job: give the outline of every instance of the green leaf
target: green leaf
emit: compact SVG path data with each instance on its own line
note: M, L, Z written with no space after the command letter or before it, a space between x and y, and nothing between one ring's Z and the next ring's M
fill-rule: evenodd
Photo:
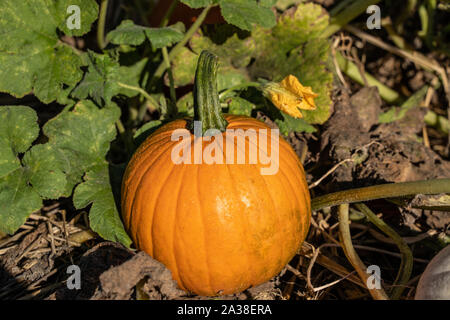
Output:
M229 112L230 114L251 116L252 111L255 106L250 102L242 98L238 97L233 97L230 102L229 105Z
M320 95L315 100L317 110L301 110L305 121L312 124L322 124L330 117L331 95L333 75L328 69L330 53L330 47L328 39L324 39L319 36L322 30L328 26L328 17L323 11L321 6L310 3L298 5L297 9L289 10L281 17L278 25L270 32L261 28L257 28L252 32L256 45L254 52L255 61L250 68L250 74L253 79L264 78L274 81L279 81L291 74L297 77L304 86L310 86L314 92Z
M90 31L92 23L94 23L98 16L98 5L96 1L86 0L55 0L55 14L56 20L60 22L58 28L62 31L68 36L81 36L85 34ZM78 6L80 10L80 28L69 28L68 24L76 13L70 6Z
M41 144L33 147L24 156L23 162L25 166L29 183L33 186L33 190L37 192L43 199L56 199L63 195L62 194L67 182L65 174L61 169L55 153L49 144Z
M183 33L178 30L178 29L171 26L160 28L149 28L145 32L152 45L153 48L157 49L172 45L182 40L183 38Z
M281 112L283 119L276 119L275 122L277 124L279 128L281 133L286 136L291 132L304 132L311 133L316 131L316 129L303 119L297 119L290 116L286 114Z
M157 49L168 46L180 41L183 37L183 33L177 27L173 26L158 28L152 28L136 25L130 20L124 20L116 29L108 33L107 38L110 41L114 44L123 45L123 44L130 45L141 45L147 37L150 41L154 49Z
M214 44L209 38L195 35L192 39L190 44L194 52L184 47L173 60L173 71L174 81L176 86L184 86L193 83L198 56L202 50L208 50L217 55L218 55L220 63L217 76L218 88L219 91L244 82L249 81L248 71L244 68L250 63L252 53L254 49L255 45L252 39L240 40L236 34L229 38L221 45Z
M119 63L106 54L98 54L88 50L87 57L88 70L83 79L72 92L71 96L78 99L84 99L91 97L97 104L102 105L110 103L113 97L120 94L130 97L136 96L139 92L122 86L124 85L139 88L139 84L142 73L147 65L148 59L145 58L130 66L120 66Z
M92 101L81 101L76 105L72 111L63 112L54 118L48 121L43 128L43 132L49 139L48 145L52 148L56 158L56 162L66 175L67 182L62 192L66 196L70 195L75 185L82 181L83 174L98 164L103 164L111 142L116 136L115 122L120 118L120 109L113 104L101 109L97 108Z
M198 8L205 7L212 4L215 4L219 1L217 0L181 0L181 2L187 5L192 8Z
M271 9L266 6L269 1L265 1L266 5L259 5L256 0L219 0L222 15L227 22L245 30L251 31L255 25L258 25L265 28L271 28L276 25L276 19L274 14Z
M121 45L119 44L136 45L140 45L145 41L146 37L145 32L144 32L147 28L143 26L135 25L132 20L124 20L115 30L111 31L107 34L107 40L114 44Z
M148 62L148 58L145 58L130 66L120 66L118 72L118 80L119 80L118 84L120 88L118 89L117 94L121 94L129 97L133 97L139 94L139 92L135 90L128 89L120 86L120 84L124 84L135 87L140 87L141 74L143 73Z
M121 90L118 84L119 78L119 64L107 55L95 53L89 50L87 54L88 60L88 70L83 79L74 90L71 95L76 98L81 99L85 99L91 96L97 104L101 105L105 103L109 103L114 95L115 95Z
M112 241L116 241L120 242L126 246L130 246L131 241L124 229L119 213L116 206L111 188L111 184L108 169L108 162L103 162L105 163L92 166L83 179L86 181L76 187L73 198L74 205L78 210L86 207L92 203L89 214L90 227L103 238Z
M26 170L18 169L0 179L0 203L2 209L0 213L0 230L9 234L13 234L20 226L24 224L28 216L33 212L40 209L42 205L42 201L40 197L28 183L28 178L25 171Z
M25 106L2 106L0 109L0 123L2 124L0 127L0 178L17 169L21 166L19 159L17 157L19 153L23 153L29 149L32 143L37 137L39 133L39 127L37 123L37 116L34 110Z
M0 208L0 230L9 233L14 233L25 221L32 212L41 208L43 198L59 198L66 183L65 175L60 169L48 144L37 145L28 150L39 133L39 127L37 123L37 116L34 110L25 106L5 106L0 109L0 121L4 124L0 128ZM19 153L25 153L21 162L19 158Z
M44 103L50 103L59 97L64 89L64 85L72 86L79 82L82 76L81 66L82 62L79 56L66 44L58 38L57 28L69 34L81 35L88 31L92 22L96 19L98 8L94 0L80 0L76 1L66 0L53 1L47 0L26 0L22 1L8 0L1 0L0 5L0 28L1 32L0 45L0 91L9 93L17 97L21 97L32 92ZM71 4L78 4L80 8L81 20L80 30L68 32L66 25L67 8Z
M412 95L399 107L393 107L389 109L389 110L385 112L380 114L378 119L379 123L388 123L400 120L405 116L408 110L415 107L419 106L424 99L428 90L429 86L425 85L420 89Z

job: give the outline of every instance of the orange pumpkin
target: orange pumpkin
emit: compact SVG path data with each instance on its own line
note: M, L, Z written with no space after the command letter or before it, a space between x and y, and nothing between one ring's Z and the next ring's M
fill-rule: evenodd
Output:
M255 119L244 116L222 115L217 93L216 83L217 57L204 51L200 56L197 68L195 88L195 120L202 121L204 137L208 129L219 129L227 147L221 150L219 155L226 159L226 150L233 148L235 157L225 164L194 164L194 151L190 158L192 164L174 164L172 152L179 142L170 138L176 129L190 129L192 123L191 119L179 119L164 125L147 138L138 149L127 166L122 185L122 215L125 226L136 246L164 264L182 289L196 294L211 296L236 293L269 280L278 273L293 258L307 234L310 222L310 197L302 165L290 145L280 137L278 171L274 174L261 175L261 168L268 167L258 159L256 164L250 161L250 138L246 137L245 150L238 145L238 140L229 134L230 129L252 129L258 132L268 132L263 137L272 138L272 134L267 125ZM194 150L196 142L201 144L199 150L205 151L215 139L208 141L197 139L193 133L189 133L190 145ZM245 163L237 165L239 152L245 152ZM269 139L267 155L273 150ZM260 150L262 146L259 139L255 149Z

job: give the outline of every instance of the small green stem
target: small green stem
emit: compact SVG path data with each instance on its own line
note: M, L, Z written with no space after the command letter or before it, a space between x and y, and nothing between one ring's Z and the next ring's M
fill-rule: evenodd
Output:
M438 115L434 112L430 110L426 113L426 114L424 118L425 123L430 126L433 127L442 133L446 134L450 134L450 121L446 118L442 116Z
M376 79L376 78L369 74L370 73L365 72L365 77L369 86L375 86L378 88L380 95L383 99L389 103L399 103L403 100L402 96ZM353 80L357 82L362 85L365 85L364 80L358 67L352 62L346 59L338 52L336 52L336 60L339 67L343 72Z
M129 85L119 82L117 84L122 87L126 89L127 89L139 92L142 95L148 100L149 100L151 104L152 104L157 108L159 109L160 108L160 104L142 88ZM139 116L139 118L141 121L143 117Z
M169 56L170 59L173 59L179 52L188 42L202 24L212 6L207 6L209 7L204 8L200 15L194 23L189 29L186 33L181 41L170 51ZM153 79L160 78L166 69L166 62L162 61L155 72ZM154 79L151 83L150 87L152 86Z
M228 124L222 115L222 109L219 101L219 97L217 89L217 79L218 57L204 49L200 54L196 71L194 89L194 121L200 121L202 128L202 137L209 129L216 129L224 132Z
M431 194L450 193L450 179L434 179L432 180L424 180L420 181L385 184L361 188L352 189L329 194L317 197L312 200L311 205L313 211L316 211L326 207L334 206L345 203L349 203L360 202L378 199L400 197L421 194Z
M339 225L339 235L343 250L347 258L357 272L363 283L367 286L369 278L369 274L366 272L367 268L359 257L353 246L351 238L350 228L349 213L349 204L341 204L338 211ZM389 299L383 289L371 288L367 287L370 293L375 300L387 300Z
M170 59L168 53L167 47L163 47L162 50L163 58L167 68L168 72L169 81L170 87L170 97L171 99L169 113L169 117L171 116L175 116L177 113L177 104L176 106L177 101L175 88L173 74Z
M230 92L238 90L245 89L249 87L254 87L258 88L262 86L262 84L258 82L245 82L231 87L223 91L219 94L219 99L223 99L222 98L227 96Z
M321 36L326 38L332 35L336 32L340 30L340 29L362 13L366 11L367 8L371 5L376 4L382 0L356 0L346 8L338 13L338 14L330 19L330 23L328 27L322 32Z
M106 47L107 43L106 43L104 34L105 30L106 14L107 14L108 0L102 0L100 7L99 20L98 19L97 34L97 40L99 48L103 50Z
M404 290L406 285L410 278L413 266L413 255L409 247L402 237L399 235L389 226L382 220L375 215L364 203L360 203L355 205L361 212L365 214L369 221L371 222L393 240L399 249L402 256L398 274L394 283L395 287L391 292L391 299L398 300L401 296Z
M125 132L125 128L121 120L120 119L116 121L116 125L119 132L119 134L123 135Z
M160 27L164 27L167 26L167 25L170 20L171 15L172 15L174 10L176 7L178 3L178 0L173 0L170 6L164 15L163 19L161 20Z

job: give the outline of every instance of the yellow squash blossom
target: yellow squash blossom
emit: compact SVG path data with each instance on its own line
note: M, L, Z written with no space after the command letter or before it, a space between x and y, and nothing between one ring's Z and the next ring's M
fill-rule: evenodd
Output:
M271 101L277 108L295 118L303 118L302 114L299 110L315 110L316 107L313 99L319 96L312 91L311 87L304 87L296 77L292 75L289 75L279 83L270 82L265 85L263 89L265 96L271 100Z

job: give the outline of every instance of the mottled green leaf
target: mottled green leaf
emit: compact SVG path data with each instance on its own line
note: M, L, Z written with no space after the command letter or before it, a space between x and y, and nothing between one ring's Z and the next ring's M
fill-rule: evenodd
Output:
M145 32L152 45L153 48L158 49L163 47L170 46L182 40L184 34L176 28L169 26L170 27L156 28L149 28Z
M177 87L186 85L191 84L194 82L195 71L198 59L198 55L194 53L190 50L184 46L179 52L172 60L173 70L173 74L175 85Z
M14 233L20 226L24 224L28 216L33 212L40 209L42 205L42 199L33 189L28 183L28 178L26 172L21 168L20 168L1 178L0 179L0 205L2 209L0 213L0 229L4 232L10 234Z
M69 196L77 183L81 182L81 178L85 172L89 171L91 167L104 163L106 154L109 149L111 141L115 138L116 134L115 122L120 118L120 109L114 105L99 109L91 101L81 101L76 105L72 111L64 112L47 122L43 128L43 132L49 139L48 145L54 150L57 163L66 175L67 182L63 191L65 196Z
M90 168L84 177L84 182L76 187L73 198L74 206L78 209L84 208L91 204L89 215L90 227L103 238L112 241L117 241L127 246L131 245L131 241L124 229L118 210L117 210L112 191L108 168L108 163L104 161L102 164L98 164Z
M55 0L55 15L56 21L60 21L59 22L58 28L62 31L69 36L81 36L90 31L92 23L97 19L98 15L98 5L96 1L88 0ZM78 6L80 15L80 28L72 28L73 19L77 13L76 8L73 8L73 6Z
M271 9L264 5L259 5L256 0L219 0L222 15L227 22L245 30L251 31L255 25L258 25L265 28L271 28L276 25L276 19L274 14Z
M229 104L229 111L228 111L230 114L251 116L252 111L255 106L250 102L242 98L238 97L232 97L231 100Z
M223 45L216 45L208 37L194 36L190 43L194 52L184 47L178 55L173 58L173 73L176 86L183 86L194 83L194 79L198 56L202 50L208 50L215 54L219 57L219 69L217 75L218 91L240 84L249 80L248 72L244 67L250 63L251 58L251 54L255 46L252 40L241 40L235 35L228 39Z
M194 35L190 43L192 49L195 53L200 54L202 50L207 50L217 55L220 59L220 63L224 65L229 65L238 69L243 68L249 65L256 46L255 41L252 36L241 40L236 33L226 39L225 42L220 45L215 44L210 38L198 35Z
M116 29L107 34L107 39L115 44L138 45L142 44L147 37L150 41L154 49L156 49L171 45L179 41L183 38L183 33L176 27L168 26L170 27L155 28L151 28L143 26L135 25L133 21L129 20L124 20Z
M81 66L82 62L79 56L66 44L59 39L57 29L60 28L70 34L81 35L90 29L90 25L97 15L97 5L94 0L81 0L77 1L61 0L56 1L46 0L1 0L0 5L0 28L1 32L0 43L0 91L7 92L17 97L21 97L32 92L43 102L48 103L59 97L63 91L64 85L72 86L79 82L82 76ZM67 8L71 3L80 5L81 21L79 30L70 32L63 26L66 22Z
M118 44L139 45L145 41L146 37L145 32L144 32L147 28L143 26L136 25L132 20L123 20L117 28L109 32L107 36L107 40L114 44Z
M310 86L314 92L320 95L315 100L317 109L312 111L302 110L305 122L322 124L329 118L331 102L330 94L332 86L333 76L328 68L330 53L329 40L320 38L320 33L328 25L328 17L323 11L321 6L310 3L298 5L297 9L289 10L280 18L280 23L270 31L260 28L255 29L252 35L255 39L256 47L254 54L255 61L250 68L250 72L253 79L264 78L275 81L279 81L290 74L296 76L304 86Z
M89 50L87 54L88 58L88 70L83 79L72 93L72 96L79 99L84 99L91 97L100 105L110 102L113 96L117 94L120 90L118 83L120 79L119 76L119 63L107 55L95 53Z
M0 208L0 230L9 233L15 232L32 212L38 210L42 204L42 199L57 198L62 195L62 191L66 183L66 179L55 158L53 150L46 144L35 145L30 149L31 145L38 135L39 129L37 122L37 115L33 109L23 106L6 106L0 108L0 120L3 125L0 126ZM19 161L19 154L25 153L21 161Z
M26 168L29 183L33 186L33 190L37 192L43 199L55 199L62 196L67 181L64 173L61 169L55 153L49 144L39 144L30 149L25 155L23 161Z
M311 133L316 131L316 129L303 119L297 119L281 112L283 119L276 119L275 122L278 126L279 128L281 133L286 136L291 132L304 132Z
M23 153L29 149L32 143L37 137L39 133L39 127L37 123L37 116L34 110L25 106L1 106L0 111L0 177L4 176L13 171L21 166L18 158L17 157L19 153Z

